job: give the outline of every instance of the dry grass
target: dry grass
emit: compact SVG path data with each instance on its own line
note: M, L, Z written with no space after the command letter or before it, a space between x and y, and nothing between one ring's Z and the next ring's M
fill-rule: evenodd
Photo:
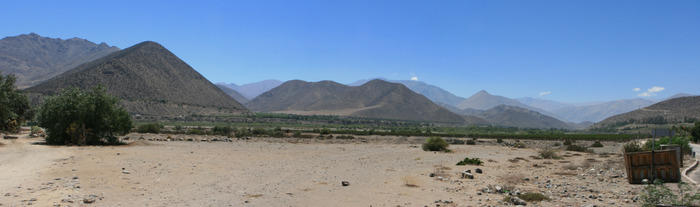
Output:
M446 172L446 170L450 170L452 169L441 164L440 165L436 165L435 164L433 173L435 174L436 180L438 176L445 178L446 178L450 175Z
M404 182L404 186L412 188L416 188L420 186L416 183L418 183L416 178L411 176L406 176L402 178L403 182Z

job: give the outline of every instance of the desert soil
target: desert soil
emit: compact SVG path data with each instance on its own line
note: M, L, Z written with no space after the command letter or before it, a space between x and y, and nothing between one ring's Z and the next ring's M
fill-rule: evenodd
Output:
M173 135L175 140L191 138L195 141L155 141L169 135L130 134L129 146L48 146L39 144L44 139L24 136L16 140L0 140L0 206L289 206L501 206L507 194L488 192L497 188L508 189L512 192L536 192L548 196L552 201L530 202L527 206L639 206L638 197L644 186L627 184L619 143L604 143L605 148L596 148L595 154L557 151L564 159L538 159L538 147L552 146L556 142L527 141L528 148L514 148L501 145L492 140L482 140L476 145L451 145L452 153L424 152L420 147L421 138L377 137L349 140L285 139L264 139L238 140L234 138L231 142L197 141L221 137ZM479 158L485 163L481 166L455 166L464 157ZM472 170L475 179L462 179L460 175L463 170ZM341 186L342 181L348 181L350 186ZM476 168L480 168L484 173L475 173ZM147 140L133 141L140 136Z

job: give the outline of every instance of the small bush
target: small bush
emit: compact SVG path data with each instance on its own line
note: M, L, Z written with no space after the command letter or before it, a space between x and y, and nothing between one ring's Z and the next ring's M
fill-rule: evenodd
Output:
M543 149L539 151L539 155L544 159L561 159L562 157L557 154L555 150L551 149Z
M449 144L443 139L439 137L430 137L432 138L428 138L424 144L422 145L422 149L426 151L445 151L449 146Z
M178 131L183 129L184 128L180 125L176 125L175 124L174 129Z
M498 138L497 141L497 143L502 143L503 141L503 139L502 138Z
M563 144L563 145L567 146L572 145L573 142L570 140L568 139L564 141Z
M623 151L624 153L639 152L643 152L644 150L640 144L636 141L632 141L627 143L623 146Z
M186 134L195 135L202 135L206 134L203 130L196 128L194 129L192 129L188 130Z
M338 139L354 139L354 136L346 135L340 135L334 138Z
M571 151L584 152L593 153L593 151L592 150L587 148L583 146L575 145L568 145L566 149L567 151Z
M156 123L148 123L150 124L145 124L137 127L137 132L142 133L151 133L156 134L160 133L161 125Z
M31 126L30 133L33 134L39 133L41 130L41 128L37 126Z
M466 143L468 145L476 145L476 142L473 140L467 140Z
M557 142L553 144L555 145L553 146L561 146L561 143Z
M590 147L594 148L598 148L603 147L603 144L599 141L595 141L595 143L593 143Z
M478 158L468 158L468 157L463 160L457 163L456 165L481 165L484 163Z
M518 148L526 148L526 145L524 143L520 142L517 142L513 144L513 147Z
M648 185L644 190L644 192L640 197L640 199L642 206L658 206L661 204L671 206L696 206L700 200L700 193L696 190L694 191L692 187L687 184L683 182L678 182L677 192L672 190L657 179L652 185Z
M550 199L550 198L540 193L524 193L517 196L527 202L536 202L545 200L549 201Z

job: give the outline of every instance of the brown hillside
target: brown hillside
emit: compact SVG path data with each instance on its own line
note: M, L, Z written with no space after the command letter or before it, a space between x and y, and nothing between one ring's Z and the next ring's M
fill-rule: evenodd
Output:
M640 109L610 117L595 125L594 128L606 127L623 124L632 123L651 123L655 122L678 123L686 122L687 121L700 119L700 96L691 96L689 97L684 97L674 98L651 105L645 108Z
M360 86L353 87L330 81L324 81L312 83L296 80L283 83L282 85L260 95L246 104L251 110L300 114L320 114L374 118L447 122L465 122L461 117L437 105L426 98L410 90L403 85L379 80L374 80Z
M157 116L165 116L186 113L196 113L195 111L178 109L185 109L189 106L194 107L209 108L209 114L213 109L227 113L248 113L245 108L172 53L158 43L147 41L91 62L81 65L76 68L36 86L27 89L28 92L49 95L58 93L61 89L69 87L90 88L100 84L104 85L111 94L122 99L130 112L137 114L143 114Z

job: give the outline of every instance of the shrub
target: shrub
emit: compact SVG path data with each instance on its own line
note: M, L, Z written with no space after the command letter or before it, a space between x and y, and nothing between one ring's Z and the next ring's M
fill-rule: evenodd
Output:
M513 144L513 147L518 148L526 148L526 145L524 143L520 142L517 142Z
M463 160L457 163L456 165L481 165L484 163L478 158L468 158L468 157Z
M564 141L563 144L563 145L568 146L572 144L572 141L569 139L568 139Z
M183 129L184 128L180 125L176 125L175 124L174 129L178 131Z
M550 199L550 198L540 193L524 193L517 196L527 202L536 202L545 200L549 201Z
M439 137L430 137L432 138L428 138L424 144L422 145L422 149L426 151L445 151L449 146L449 144L443 139Z
M691 149L690 144L689 146L690 140L690 139L686 137L674 137L670 138L668 137L664 137L656 140L654 149L659 151L661 145L671 144L672 145L680 145L682 148L683 152L688 153L690 153ZM650 140L646 142L644 146L644 150L650 151L652 147L652 141Z
M186 133L186 134L193 135L202 135L206 134L202 129L198 128L193 128L195 129L189 129Z
M636 141L632 141L627 143L623 146L623 151L624 153L639 152L643 152L644 150L640 144Z
M678 182L678 193L677 193L670 189L658 180L652 185L645 187L644 192L640 197L641 202L643 206L658 206L659 204L675 206L696 206L700 200L700 194L696 190L694 193L688 191L692 191L692 188L687 184L683 182Z
M603 144L599 141L595 141L590 147L594 148L598 148L603 147Z
M41 130L41 128L37 126L31 126L30 133L33 134L39 133Z
M593 151L592 150L587 148L583 146L577 145L570 145L565 149L568 151L573 151L582 152L593 153Z
M539 155L544 159L561 159L562 157L557 154L555 150L551 149L543 149L539 151Z
M476 145L476 142L473 140L467 140L466 143L468 145Z
M322 128L319 133L323 135L329 134L331 133L330 129L326 128Z
M340 135L334 138L338 139L354 139L354 136L346 135Z
M156 123L148 123L150 124L146 124L139 126L138 126L136 131L140 133L152 133L156 134L160 133L161 125Z
M561 146L561 143L557 142L556 143L555 141L554 146Z
M502 143L503 141L503 139L502 138L498 138L497 141L497 143Z
M89 91L83 91L77 88L72 88L64 89L59 95L48 97L40 107L39 115L37 119L40 127L45 128L47 133L46 142L49 144L76 144L80 145L85 144L93 145L100 144L118 144L117 135L126 134L132 127L131 117L126 110L118 105L119 99L107 94L106 89L102 86L98 86Z

